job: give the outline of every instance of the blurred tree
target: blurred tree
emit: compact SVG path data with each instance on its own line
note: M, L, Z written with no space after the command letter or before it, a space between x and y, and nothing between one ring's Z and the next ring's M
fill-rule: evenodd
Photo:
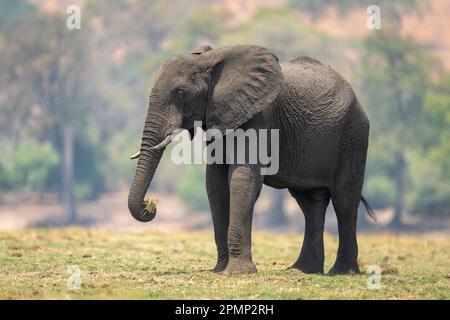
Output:
M28 1L24 0L18 0L14 1L0 1L0 27L3 28L7 26L17 22L23 20L24 17L29 17L37 12L37 8L29 3Z
M40 142L32 139L28 139L15 146L10 157L4 157L0 158L0 190L12 190L20 186L25 186L29 190L41 189L45 186L50 170L54 169L58 165L59 159L57 152L49 142Z
M449 162L450 149L450 75L447 74L436 84L428 91L425 100L425 109L430 118L432 125L430 126L436 133L434 141L431 142L431 155L433 162L437 164L441 170L441 172L446 178L450 178L450 160Z
M91 108L97 101L94 84L90 81L89 70L90 65L88 43L88 33L80 30L68 30L65 24L64 15L39 14L23 19L15 24L13 28L4 28L3 39L5 45L0 46L1 54L5 57L0 66L3 76L0 81L4 89L4 99L0 102L2 109L0 120L4 125L0 129L8 135L10 143L13 147L32 136L42 141L50 141L58 153L60 173L53 173L61 181L55 185L60 191L64 202L69 223L77 222L77 214L74 190L75 180L74 169L81 163L77 160L89 157L89 152L83 150L78 154L74 154L78 147L85 145L86 137L90 123ZM83 167L92 178L96 168L95 163L91 163ZM28 163L32 167L27 170L38 170ZM47 149L41 149L42 153ZM50 162L50 150L48 152ZM51 169L48 175L52 175ZM79 179L84 177L80 174Z
M148 101L148 95L153 78L164 58L172 54L171 43L178 40L182 31L184 19L208 2L207 0L178 0L175 5L164 0L142 1L137 5L135 1L113 0L88 1L86 8L86 17L96 40L94 55L94 61L104 62L96 65L98 83L100 92L108 103L114 106L119 128L124 130L127 125L142 127ZM127 114L132 122L123 121L123 114Z
M55 133L53 139L58 148L62 161L61 172L63 200L66 206L69 223L76 223L77 217L74 189L74 160L75 130L83 130L88 109L87 100L87 95L85 91L88 87L83 82L88 80L86 73L86 69L88 62L87 50L84 35L81 31L72 31L65 28L65 21L55 16L41 20L40 29L46 31L47 42L38 36L37 41L41 42L41 46L36 58L42 63L36 65L37 72L30 74L30 78L37 93L38 102L46 109L47 115L53 118L52 128Z
M41 143L34 140L28 140L21 143L14 152L13 159L11 163L11 169L10 173L15 176L13 177L15 184L26 185L32 188L42 188L46 181L49 172L51 168L57 166L59 161L58 154L51 144L47 142Z
M414 183L413 201L414 211L434 215L450 215L450 122L450 75L446 74L431 86L425 97L424 107L428 120L427 126L421 130L427 135L424 152L417 156L416 163L413 173Z
M227 44L246 43L264 46L274 51L281 61L286 59L304 55L313 57L320 60L329 62L334 59L341 57L339 50L336 50L337 41L335 41L325 33L316 29L304 25L288 10L280 8L268 8L262 7L256 11L252 18L247 22L233 28L222 34L218 41L222 45Z
M316 20L326 13L326 7L335 7L341 15L347 14L350 10L358 8L366 8L371 5L377 5L381 8L383 20L385 17L390 21L400 23L402 14L421 12L428 7L429 1L427 0L394 0L396 1L388 0L343 0L339 1L331 0L289 0L289 6L294 9L309 12L312 21Z
M181 22L182 28L182 32L179 38L174 41L171 48L173 52L187 52L202 45L208 44L214 47L219 47L222 37L235 28L239 28L240 27L232 24L233 14L229 9L222 7L202 7L202 8L185 17Z
M429 80L430 62L422 49L413 43L401 37L396 31L391 29L377 32L365 39L361 65L363 69L361 74L363 85L361 90L364 94L364 104L368 109L371 126L372 143L381 149L371 151L370 155L380 150L392 160L386 162L386 176L392 177L396 191L394 207L395 213L392 225L399 225L405 208L405 200L407 164L405 154L408 149L420 147L420 141L423 140L422 130L424 122L423 102Z

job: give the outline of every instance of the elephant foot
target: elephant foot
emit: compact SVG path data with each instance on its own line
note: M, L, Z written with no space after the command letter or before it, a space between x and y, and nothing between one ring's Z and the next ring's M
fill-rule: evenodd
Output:
M324 273L323 268L323 264L319 264L310 262L308 260L302 259L303 260L299 260L292 265L289 269L297 269L307 274L322 274Z
M218 260L215 267L211 270L216 273L223 272L227 266L228 264L228 259L223 259L225 260Z
M335 275L354 274L360 274L360 270L358 265L357 262L347 263L342 263L337 261L329 271L328 273L331 275Z
M230 259L227 266L223 272L224 275L248 274L252 273L256 273L257 271L255 264L249 259L234 258L230 258Z

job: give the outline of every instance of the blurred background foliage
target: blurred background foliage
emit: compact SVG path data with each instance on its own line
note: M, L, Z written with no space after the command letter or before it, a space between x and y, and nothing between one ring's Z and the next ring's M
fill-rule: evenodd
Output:
M162 61L168 56L188 51L207 42L214 47L239 43L250 43L265 46L274 51L281 60L300 55L310 56L334 67L352 83L371 120L371 136L364 193L376 209L395 208L394 224L401 223L402 215L450 216L450 75L436 55L428 48L402 33L403 16L421 14L431 6L432 1L409 0L389 1L359 1L303 0L250 2L254 7L248 15L240 14L233 1L181 0L171 1L82 0L82 29L76 31L65 28L66 6L62 5L56 10L45 10L47 1L0 1L0 193L40 192L56 194L68 207L68 215L76 220L76 202L94 200L102 193L122 188L130 182L136 164L127 158L138 149L152 81ZM171 163L167 151L157 173L153 189L176 194L192 210L207 210L203 166L176 166ZM333 35L314 23L330 10L335 10L344 20L350 10L365 10L369 4L379 4L382 10L382 29L370 31L359 37ZM274 192L274 203L279 203L280 195ZM277 221L283 221L282 212Z

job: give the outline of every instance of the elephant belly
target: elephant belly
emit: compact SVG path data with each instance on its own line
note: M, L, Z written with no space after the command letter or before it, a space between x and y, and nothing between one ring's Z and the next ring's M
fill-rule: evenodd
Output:
M279 170L275 175L265 176L264 183L275 188L284 188L309 189L326 187L330 187L334 179L339 162L339 145L338 132L334 133L331 131L318 131L312 128L305 135L303 130L293 128L295 134L291 131L280 130L279 161Z

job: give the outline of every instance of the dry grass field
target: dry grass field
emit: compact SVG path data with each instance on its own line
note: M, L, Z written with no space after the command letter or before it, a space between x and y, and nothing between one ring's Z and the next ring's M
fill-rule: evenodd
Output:
M167 232L87 230L75 228L64 229L28 230L13 232L0 232L0 299L111 299L121 298L144 299L205 299L209 298L244 299L450 299L450 239L444 235L359 235L361 274L344 276L310 275L287 269L296 259L301 241L300 235L292 234L285 235L259 232L254 233L254 260L258 269L257 274L237 276L225 276L209 272L215 261L215 251L212 233L176 231ZM379 289L367 289L369 275L365 273L369 265L378 265L381 271L381 285ZM326 249L326 271L334 261L337 247L337 237L327 235L325 239ZM76 268L79 268L81 285L80 289L69 289L68 284L73 283Z

